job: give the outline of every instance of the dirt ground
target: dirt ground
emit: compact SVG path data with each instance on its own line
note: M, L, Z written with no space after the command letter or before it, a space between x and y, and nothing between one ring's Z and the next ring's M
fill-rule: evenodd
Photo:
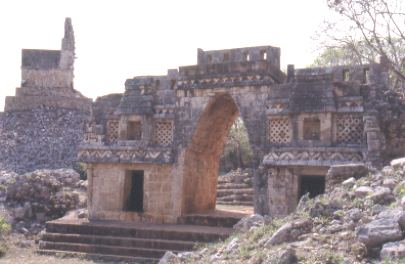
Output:
M90 264L101 263L105 264L105 262L96 262L88 260L77 258L72 258L49 256L44 256L34 253L38 248L38 244L31 240L27 240L21 235L15 234L11 234L6 239L8 247L9 247L5 256L0 259L0 264L56 264L54 263L63 264Z

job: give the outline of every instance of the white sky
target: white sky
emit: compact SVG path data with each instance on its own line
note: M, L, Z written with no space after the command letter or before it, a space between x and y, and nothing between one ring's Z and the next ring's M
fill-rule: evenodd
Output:
M294 64L298 67L304 67L311 63L315 56L315 44L311 39L321 23L328 15L326 0L248 0L244 1L228 0L206 0L202 1L186 0L117 0L113 1L69 0L1 0L0 8L0 111L4 106L4 96L13 95L20 82L21 48L44 49L60 49L65 17L71 17L76 39L75 88L85 95L93 98L110 93L123 92L125 79L141 75L164 75L168 69L184 65L196 64L198 47L205 50L267 45L281 47L281 56L282 70L289 64Z

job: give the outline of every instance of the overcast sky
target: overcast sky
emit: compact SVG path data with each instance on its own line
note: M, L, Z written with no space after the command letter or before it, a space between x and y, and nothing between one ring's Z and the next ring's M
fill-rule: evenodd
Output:
M311 63L316 55L314 42L311 38L321 23L328 15L326 0L269 0L265 1L257 0L238 1L234 0L206 0L202 1L184 0L113 0L109 1L73 0L1 0L0 8L0 111L4 106L4 96L13 95L20 82L21 48L44 49L60 49L65 17L71 17L76 37L75 88L87 96L92 98L114 92L123 92L125 79L141 75L163 75L169 69L184 65L196 64L197 48L206 50L268 45L281 47L281 56L282 70L289 64L294 64L298 67L304 67Z

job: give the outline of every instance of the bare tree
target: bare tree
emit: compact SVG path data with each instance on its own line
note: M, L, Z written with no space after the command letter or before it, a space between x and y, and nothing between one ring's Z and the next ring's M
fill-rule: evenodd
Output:
M394 88L398 89L400 88L405 89L405 15L405 1L401 0L327 0L328 7L336 14L328 19L318 33L318 37L322 47L327 49L342 48L346 50L346 54L350 54L352 56L354 63L363 63L372 61L376 61L377 57L383 56L390 70Z

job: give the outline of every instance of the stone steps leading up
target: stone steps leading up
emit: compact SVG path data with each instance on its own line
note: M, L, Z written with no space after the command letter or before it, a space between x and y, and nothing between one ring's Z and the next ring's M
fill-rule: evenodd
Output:
M217 192L217 197L218 197L231 194L238 194L253 195L254 192L252 188L245 188L241 189L218 189Z
M42 236L42 240L50 242L59 242L76 243L95 244L99 244L115 246L124 247L152 248L164 248L168 250L177 251L188 251L193 249L195 243L188 241L182 241L159 239L132 238L128 237L118 237L114 236L94 235L72 234L54 233L46 233Z
M231 228L243 217L239 216L218 216L212 215L214 216L204 215L195 214L193 215L189 215L180 217L178 221L179 224L190 225L208 226L215 227L226 227Z
M43 234L40 243L40 254L45 253L63 252L69 254L73 254L78 253L88 255L120 257L139 258L150 263L154 263L163 256L165 252L169 250L174 252L187 251L192 250L197 243L207 243L222 240L229 236L233 229L223 226L232 226L235 221L237 222L241 217L234 217L198 215L200 216L185 217L185 223L191 223L182 225L168 224L147 224L112 221L95 221L62 219L51 221L46 224L46 233ZM199 223L207 225L194 225Z
M254 195L252 174L247 173L247 171L232 171L222 176L218 177L217 192L217 204L226 205L232 205L239 206L237 205L249 206L253 206L253 195Z
M40 241L40 249L57 250L88 253L113 255L124 256L139 257L149 259L158 259L163 256L166 250L162 250L145 248L123 247L111 246L92 244L78 243L56 242Z
M248 189L252 189L252 187L250 185L242 183L218 183L217 188L218 189L243 189L247 188Z
M89 235L97 235L127 237L137 238L160 239L205 242L209 242L219 240L225 238L229 235L230 229L223 227L216 227L202 226L198 227L190 225L160 224L146 224L125 222L109 221L101 221L93 222L74 220L54 220L46 223L46 231L50 233L82 234Z
M219 200L217 198L217 204L222 205L231 205L236 206L234 205L239 206L239 205L246 206L252 206L253 208L253 201L244 201L236 200L238 201L230 200L229 201Z
M253 201L253 195L245 194L241 193L243 194L228 194L217 198L217 201L249 201Z
M78 252L67 251L51 250L40 249L35 252L38 254L44 255L61 257L66 258L76 258L90 260L95 261L99 261L115 263L140 264L153 264L158 263L159 259L124 256L111 255L103 254L97 254Z

